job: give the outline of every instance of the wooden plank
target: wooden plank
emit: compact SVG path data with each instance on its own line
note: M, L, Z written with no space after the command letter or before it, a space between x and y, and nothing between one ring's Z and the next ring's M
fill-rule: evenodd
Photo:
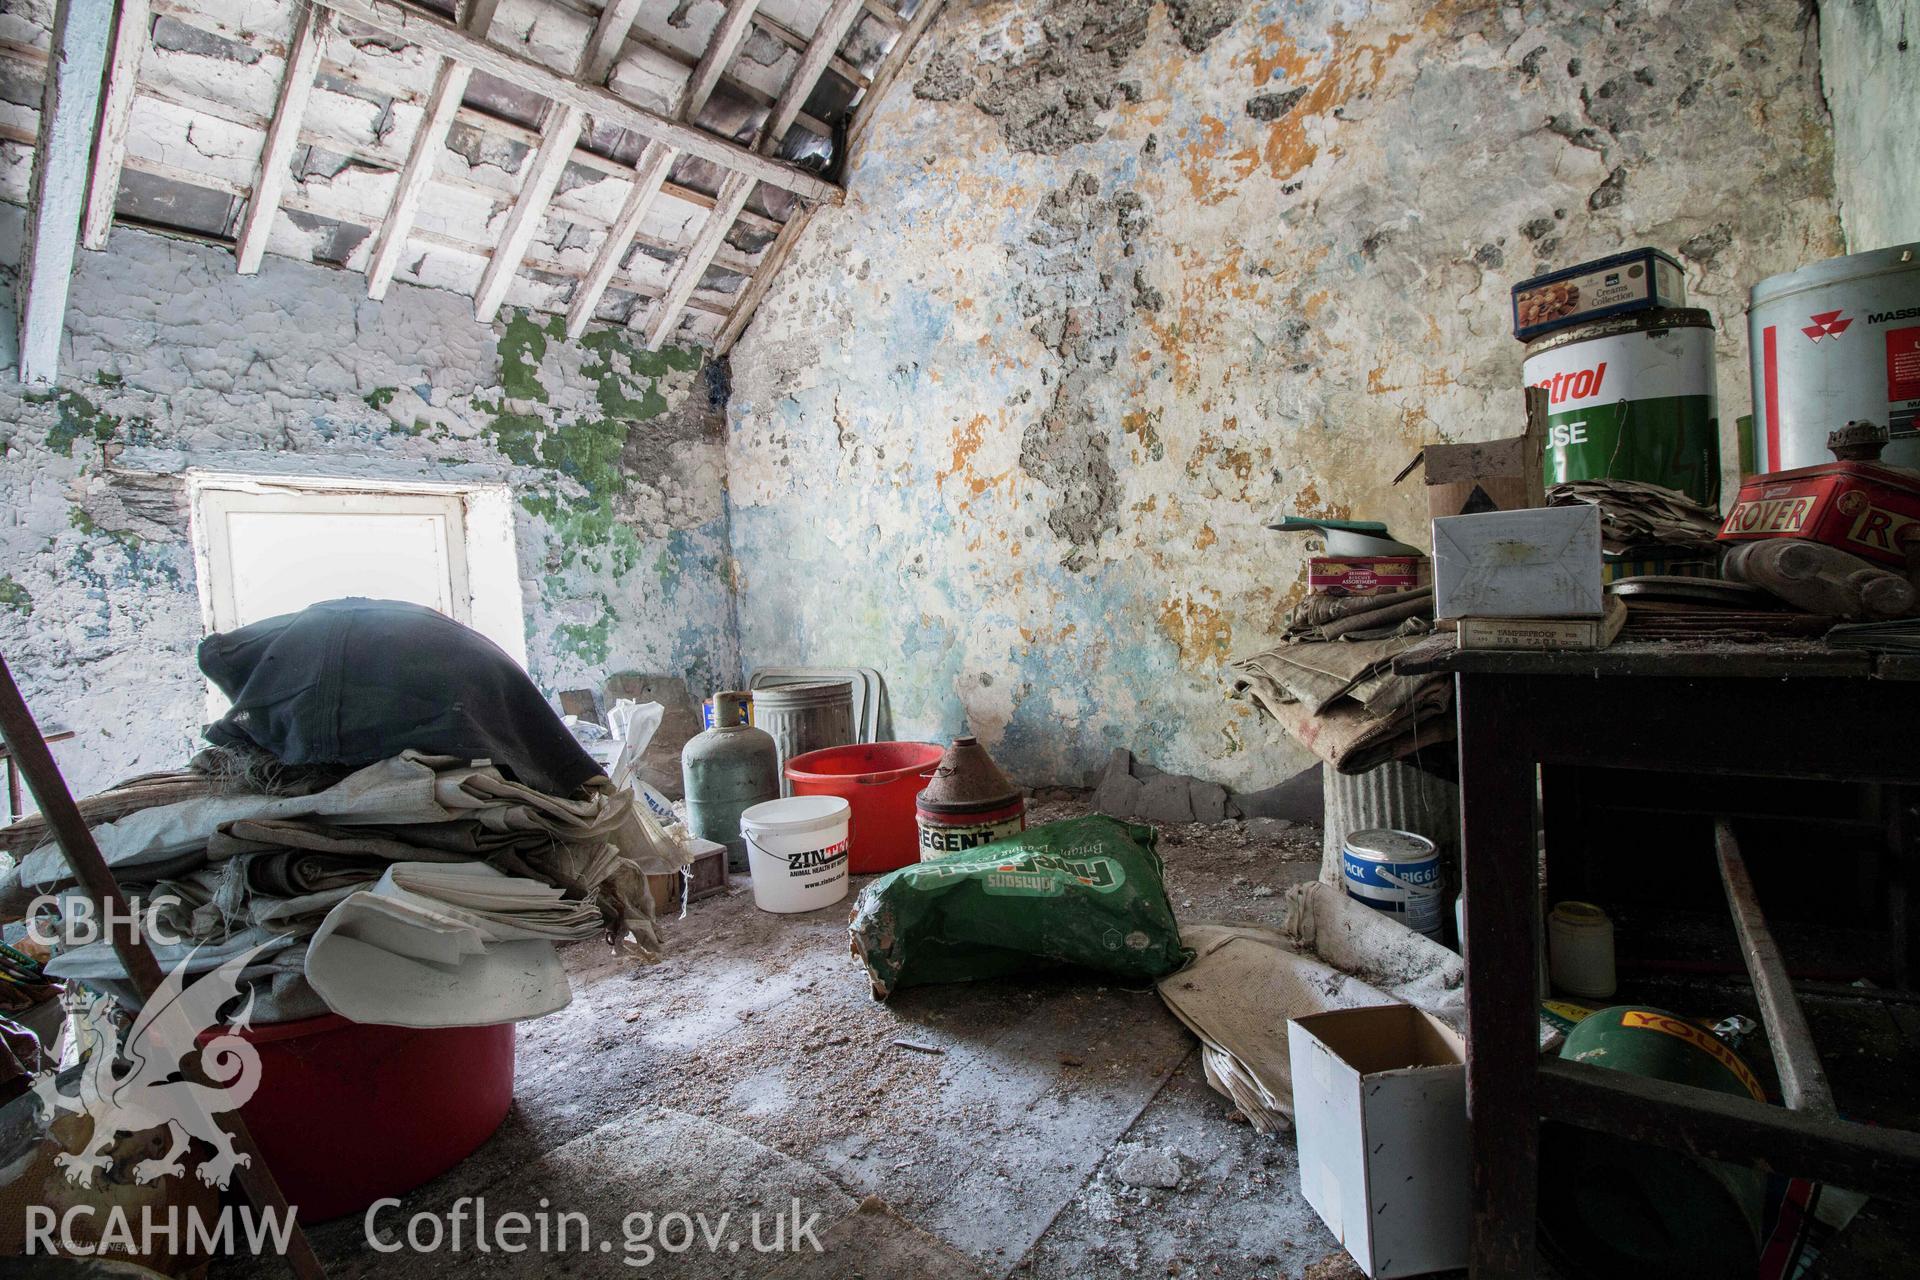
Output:
M689 80L678 114L681 120L692 121L703 109L753 22L760 0L729 0L728 6L715 28L708 45Z
M673 148L655 142L649 143L636 170L629 194L587 274L576 290L569 307L566 329L570 338L578 339L591 322L602 295L621 264L678 153Z
M150 1013L165 1007L152 1001L166 978L146 936L133 924L138 918L100 850L4 660L0 658L0 732L9 747L9 773L17 763L79 885L94 908L94 919L106 921L106 939ZM243 1117L234 1109L217 1123L191 1092L183 1099L207 1124L224 1129L233 1141L241 1190L255 1209L289 1225L285 1261L298 1280L324 1280L324 1271ZM169 1013L173 1025L156 1018L156 1029L167 1039L191 1036L201 1029ZM100 23L99 60L90 67L96 83L105 61L108 22ZM55 36L63 26L56 15ZM64 48L57 37L53 47Z
M433 177L437 159L451 124L458 114L472 68L452 59L442 58L423 118L415 135L386 214L382 219L367 267L368 294L376 300L384 297L407 241L424 194ZM464 19L466 29L477 37L484 37L501 0L474 0Z
M862 0L833 0L806 50L790 75L770 116L762 128L759 149L765 154L776 150L810 95L861 8Z
M569 336L577 339L591 322L606 287L624 258L679 152L658 142L650 143L637 164L629 193L593 264L571 302L566 325ZM683 93L676 115L683 121L691 121L700 111L750 26L760 0L731 0Z
M499 308L571 156L573 145L584 125L585 115L574 107L556 107L544 131L542 141L530 163L524 167L524 183L512 203L498 243L475 294L475 315L482 323L491 322Z
M740 338L802 237L814 214L812 206L798 208L778 234L740 297L715 343L715 356L726 355ZM907 65L916 45L943 8L944 0L924 0L918 11L890 48L858 102L845 136L844 144L850 151L862 136L876 108ZM896 29L899 25L897 15L889 15ZM872 12L878 0L867 8Z
M243 275L257 272L264 253L306 107L312 91L330 17L329 11L317 3L307 3L301 12L272 121L263 146L260 168L237 239L237 270Z
M1507 731L1515 709L1502 684L1485 678L1460 677L1458 700L1467 1023L1466 1079L1473 1208L1470 1255L1474 1280L1528 1280L1533 1274L1538 1133L1534 1070L1538 1059L1537 944L1539 909L1534 815L1535 767L1532 757L1506 748Z
M874 75L873 82L858 101L846 133L846 144L850 151L861 138L884 97L904 70L921 38L942 10L946 0L924 0L912 21L901 34Z
M1787 1108L1812 1114L1836 1115L1832 1092L1803 1011L1794 992L1783 959L1760 908L1755 890L1731 826L1725 816L1715 820L1716 855L1746 968L1751 979Z
M151 15L149 0L122 0L118 7L112 55L107 77L81 239L84 248L97 251L107 247L120 178L126 152L126 143L140 66L149 38Z
M807 37L767 14L758 14L754 24L770 33L793 49L804 52L810 42ZM828 64L828 70L863 91L870 83L868 75L836 53Z
M517 141L530 148L538 145L539 131L466 105L458 114L459 122L482 132ZM572 163L626 181L631 180L633 169L631 165L579 146L572 155ZM714 196L669 181L662 184L662 193L688 204L707 209L713 208ZM776 235L782 224L776 220L749 209L743 211L738 220Z
M647 326L648 349L658 350L676 329L686 298L690 298L752 191L753 183L739 173L730 175L717 195L715 207L676 270L666 295L659 301ZM773 150L791 125L859 11L861 0L833 0L807 49L789 77L769 119L763 124L757 145L762 152Z
M658 302L647 329L647 344L650 350L658 350L675 330L682 312L755 185L754 180L738 172L728 176L716 198L716 203L676 270L666 294Z
M561 75L523 55L478 40L440 16L397 0L329 0L334 11L441 55L465 61L480 70L584 112L602 122L632 130L730 170L813 200L841 203L845 191L799 167L761 155L698 128L634 105L605 90Z
M586 115L577 108L550 104L543 118L541 140L505 222L498 245L485 270L475 296L475 317L483 323L492 322L547 210L555 190L586 123ZM612 0L601 14L590 37L580 65L581 81L597 87L605 82L639 10L641 0Z
M803 206L795 211L766 253L759 267L748 281L715 343L714 352L716 358L727 355L744 331L813 217L813 206Z
M1769 1105L1747 1097L1695 1088L1557 1058L1544 1058L1537 1069L1542 1113L1556 1121L1617 1135L1639 1143L1680 1150L1701 1158L1732 1162L1788 1177L1806 1177L1876 1197L1909 1203L1920 1201L1920 1133L1855 1123Z
M99 116L113 17L113 0L60 0L55 9L51 35L52 65L44 85L28 199L23 258L18 279L20 381L29 385L51 385L55 380L73 265L77 254L93 145Z
M1406 651L1395 660L1395 672L1406 674L1450 673L1539 676L1563 675L1582 678L1620 677L1783 679L1797 680L1841 676L1867 676L1873 668L1873 656L1865 651L1834 650L1815 640L1780 640L1763 643L1678 645L1662 641L1623 640L1606 649L1590 651L1562 650L1502 651L1456 649L1453 636L1442 633Z

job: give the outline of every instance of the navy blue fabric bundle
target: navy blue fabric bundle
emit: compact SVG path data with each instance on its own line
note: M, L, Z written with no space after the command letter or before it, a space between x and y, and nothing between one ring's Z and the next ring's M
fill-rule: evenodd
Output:
M289 765L365 765L411 750L436 755L489 759L515 780L549 794L568 797L601 772L517 663L480 633L415 603L352 598L325 602L204 639L198 650L199 667L233 703L228 713L205 729L205 738L219 746L260 748Z

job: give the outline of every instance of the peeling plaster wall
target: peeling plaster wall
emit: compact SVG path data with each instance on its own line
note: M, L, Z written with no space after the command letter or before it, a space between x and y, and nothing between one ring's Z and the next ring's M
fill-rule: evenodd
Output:
M1280 733L1222 695L1223 662L1264 646L1303 587L1304 541L1261 528L1269 510L1386 519L1400 536L1425 542L1423 494L1389 482L1423 440L1488 438L1518 429L1521 347L1508 335L1508 287L1538 270L1649 242L1684 254L1692 297L1717 317L1723 423L1747 410L1743 301L1751 281L1840 251L1816 34L1799 0L1660 0L1652 4L995 0L953 4L932 29L853 160L847 206L821 212L734 354L728 468L746 663L869 663L885 671L900 736L943 737L970 723L1024 781L1075 781L1115 746L1238 786L1271 782L1308 762Z
M186 469L512 485L529 669L543 690L596 686L610 670L683 674L696 689L737 678L727 567L723 430L695 352L649 353L608 329L567 344L555 319L512 314L491 329L475 324L467 297L398 284L381 304L366 300L354 277L269 256L257 278L236 275L230 252L118 228L107 254L83 254L74 282L58 393L23 397L10 331L0 337L0 646L38 717L80 729L83 740L58 749L73 786L83 794L137 771L180 766L195 747L206 692L193 658L203 627L183 489ZM10 274L20 255L20 210L0 208L0 256Z
M1820 7L1822 73L1834 126L1834 170L1840 210L1850 251L1861 252L1920 240L1920 204L1912 193L1916 174L1920 174L1920 0L1829 0Z

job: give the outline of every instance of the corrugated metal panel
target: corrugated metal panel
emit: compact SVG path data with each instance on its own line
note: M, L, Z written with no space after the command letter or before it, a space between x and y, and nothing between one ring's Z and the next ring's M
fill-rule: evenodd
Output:
M1349 832L1373 828L1389 828L1417 833L1433 841L1440 853L1443 867L1457 867L1459 791L1457 784L1405 764L1390 763L1354 776L1328 768L1322 771L1325 806L1322 881L1341 884L1340 855L1342 843Z

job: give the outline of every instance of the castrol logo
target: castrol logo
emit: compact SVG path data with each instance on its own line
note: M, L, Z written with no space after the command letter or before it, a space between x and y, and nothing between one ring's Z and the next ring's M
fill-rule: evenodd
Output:
M1608 366L1607 362L1601 361L1594 367L1556 373L1533 384L1548 391L1550 404L1556 406L1566 402L1583 400L1600 394Z

